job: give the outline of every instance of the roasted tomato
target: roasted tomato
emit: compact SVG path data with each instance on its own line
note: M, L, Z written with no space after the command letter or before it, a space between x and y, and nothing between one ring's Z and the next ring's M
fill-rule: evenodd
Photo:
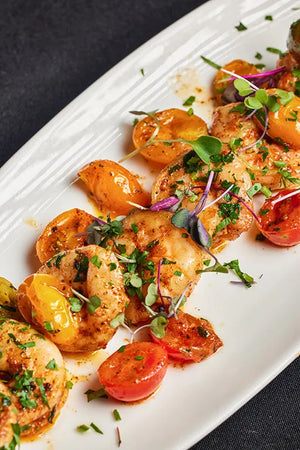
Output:
M127 202L129 201L144 206L150 205L150 195L144 191L134 175L129 171L114 161L106 160L98 160L90 163L83 167L77 174L87 186L93 198L103 212L112 212L118 214L126 214L134 207Z
M286 247L296 245L300 242L300 191L298 190L285 189L281 191L273 197L266 200L259 212L259 219L258 227L262 234L270 241L276 245ZM297 191L298 193L275 203L275 201Z
M208 134L207 125L202 119L194 114L190 115L184 110L174 108L155 113L160 124L159 131L155 139L160 140L171 140L175 139L196 140L199 136ZM140 153L145 159L156 165L161 167L166 165L186 149L190 147L183 143L177 142L170 145L162 143L156 143L145 148ZM152 135L156 127L156 122L152 117L147 117L138 122L133 131L133 141L135 148L139 148L145 144Z
M212 326L207 320L198 318L186 313L180 311L177 318L173 317L169 320L165 330L165 336L162 338L158 338L151 333L153 340L165 348L170 358L172 358L181 362L199 362L214 353L217 349L223 345L221 340L215 333Z
M251 75L259 73L259 72L256 66L243 60L237 59L226 64L221 68L235 73L241 76ZM222 96L226 89L233 81L221 81L231 76L227 74L220 70L219 70L216 75L214 82L214 91L217 102L221 106L223 103ZM232 102L236 101L236 99L230 101Z
M135 342L122 347L101 364L98 370L98 374L100 382L105 388L106 392L111 396L116 399L127 402L137 401L146 398L156 390L161 383L165 375L168 364L168 356L166 350L162 347L152 342Z
M300 145L300 99L297 95L286 105L281 105L278 111L274 112L270 111L268 113L268 126L267 133L273 140L278 140L298 149ZM276 89L268 89L267 91L269 95L276 95ZM264 120L258 120L257 122L263 129L264 125Z
M37 241L36 246L37 255L41 263L43 264L56 254L61 251L71 250L82 246L87 245L87 235L80 235L87 232L87 228L94 220L93 216L80 209L75 208L64 212L56 217L47 225Z

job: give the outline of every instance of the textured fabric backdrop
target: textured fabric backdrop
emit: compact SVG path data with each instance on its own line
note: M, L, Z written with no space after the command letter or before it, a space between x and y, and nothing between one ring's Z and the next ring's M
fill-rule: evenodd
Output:
M204 2L197 0L51 0L1 0L0 8L0 166L12 155L33 135L57 113L101 75L136 48L170 24ZM288 449L295 450L300 447L299 418L299 360L292 364L267 387L224 423L200 442L194 446L193 450L221 450ZM199 409L205 407L199 398Z

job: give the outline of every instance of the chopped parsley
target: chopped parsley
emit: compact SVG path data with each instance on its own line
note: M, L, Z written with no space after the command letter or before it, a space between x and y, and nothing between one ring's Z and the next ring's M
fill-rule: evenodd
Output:
M183 104L183 106L190 106L195 102L196 98L195 96L190 96Z
M247 28L241 21L239 24L240 25L238 25L234 27L238 30L237 31L241 32L239 31L243 31L247 30Z

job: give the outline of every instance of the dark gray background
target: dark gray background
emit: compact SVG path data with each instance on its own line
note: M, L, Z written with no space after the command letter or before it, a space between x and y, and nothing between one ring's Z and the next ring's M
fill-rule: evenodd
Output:
M57 113L101 75L144 42L172 23L204 2L197 0L57 0L1 0L0 5L0 166L12 155L33 135ZM300 447L299 418L299 360L292 364L268 386L234 415L194 447L193 450L219 450L288 449L295 450ZM199 408L206 408L199 398ZM280 334L280 323L277 330Z

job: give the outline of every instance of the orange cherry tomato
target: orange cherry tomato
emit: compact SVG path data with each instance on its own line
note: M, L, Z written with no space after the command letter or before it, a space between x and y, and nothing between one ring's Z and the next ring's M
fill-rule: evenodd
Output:
M106 392L115 399L127 402L137 401L146 398L156 390L161 383L165 375L168 364L168 356L166 350L162 347L152 342L135 342L122 347L102 363L98 370L98 374L100 382L105 388Z
M256 66L243 60L237 59L225 64L222 68L237 74L238 75L242 76L258 74L259 72ZM223 105L222 95L228 85L234 81L221 81L231 76L219 70L216 75L214 82L214 91L218 105Z
M287 144L299 149L300 145L300 98L296 96L285 106L281 105L278 111L274 112L270 111L268 113L268 127L267 134L273 139L279 139ZM276 95L276 89L268 89L267 91L269 95ZM262 128L264 124L263 124L258 121L259 124Z
M208 134L207 125L202 119L194 114L190 115L184 110L174 108L155 113L155 115L159 121L160 125L159 131L155 139L160 140L171 140L180 138L186 140L196 140L199 136ZM161 167L166 165L178 156L185 150L192 147L183 143L177 142L170 145L162 143L156 143L145 148L140 153L144 158L153 164ZM146 117L137 123L133 132L133 142L136 149L142 147L152 135L156 127L156 123L154 119L150 117Z
M179 311L177 318L173 317L167 321L168 323L165 329L165 336L162 338L158 338L151 333L152 339L166 349L169 357L182 362L199 362L214 353L217 349L223 345L221 340L215 333L211 324L204 319L197 318L189 314Z
M129 171L114 161L106 160L98 160L90 163L83 167L77 174L87 186L93 198L103 212L112 212L118 214L126 214L134 207L127 202L129 201L144 206L150 205L150 195L144 191L134 175Z
M94 217L86 212L77 208L75 208L64 212L56 217L47 225L37 241L36 246L37 255L42 265L57 253L61 251L74 249L82 246L87 245L87 236L77 236L83 233L87 232L87 227L94 221Z
M258 227L261 232L268 240L276 245L286 247L296 245L300 242L300 192L292 196L274 204L274 200L279 199L290 193L295 192L293 189L286 189L281 191L273 197L266 200L259 212L259 220Z

